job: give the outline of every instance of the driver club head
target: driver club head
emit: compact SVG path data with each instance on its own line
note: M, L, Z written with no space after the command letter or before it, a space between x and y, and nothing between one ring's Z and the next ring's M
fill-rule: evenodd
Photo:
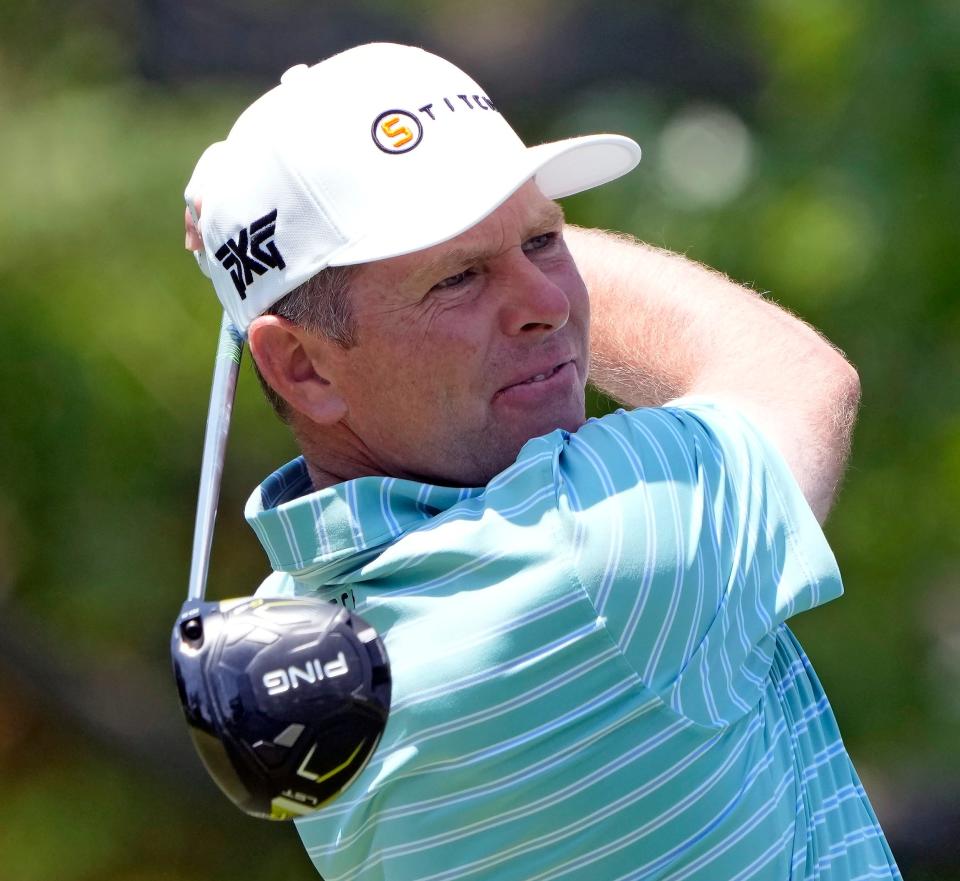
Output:
M219 602L185 601L172 633L171 652L179 694L192 738L208 772L227 796L246 813L262 818L291 819L314 811L340 793L363 769L383 735L390 707L391 681L389 664L382 640L365 621L337 604L309 597L285 598L245 598Z

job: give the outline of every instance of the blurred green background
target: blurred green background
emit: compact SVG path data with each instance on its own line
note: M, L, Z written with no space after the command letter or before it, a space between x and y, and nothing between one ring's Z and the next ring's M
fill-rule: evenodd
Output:
M753 285L824 330L860 368L865 398L847 485L826 529L845 575L846 598L794 622L831 698L847 742L907 879L960 879L960 247L960 4L953 0L753 0L736 4L557 0L282 2L0 2L0 754L0 878L15 881L171 881L316 878L291 827L253 821L231 807L201 772L180 719L167 659L168 631L184 595L201 445L219 311L210 288L182 247L182 189L203 147L223 137L238 112L289 67L374 38L415 42L446 55L476 76L528 143L605 129L630 134L645 148L640 168L619 182L565 202L572 221L622 230L698 259ZM244 369L229 452L210 582L212 597L249 594L267 572L264 559L240 512L257 481L296 451Z

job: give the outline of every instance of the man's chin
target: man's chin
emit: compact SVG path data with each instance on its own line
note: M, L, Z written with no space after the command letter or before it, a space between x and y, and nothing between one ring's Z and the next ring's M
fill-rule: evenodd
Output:
M522 426L515 426L519 431L515 432L510 440L504 442L503 447L504 453L498 462L498 466L491 476L501 472L514 463L525 445L533 439L547 435L558 430L574 433L586 422L585 408L573 408L568 412L554 415L540 419L531 420Z
M474 451L473 455L463 455L456 461L437 463L439 467L433 466L420 473L405 475L415 479L435 485L458 487L484 487L495 477L514 464L523 446L539 434L533 434L521 440L517 439L508 441L504 438L499 444L486 444L482 449Z
M515 463L524 445L535 438L545 436L558 429L573 433L586 422L585 406L581 404L550 414L542 414L536 419L531 413L522 421L501 419L498 425L480 434L461 438L450 446L447 455L436 455L428 462L424 461L414 465L408 461L407 467L396 469L392 475L438 485L461 487L481 487Z
M534 438L546 435L556 430L561 430L572 433L577 431L586 421L585 402L581 400L553 413L545 414L540 418L534 418L530 420L529 424L524 426L523 436L517 451L528 441Z

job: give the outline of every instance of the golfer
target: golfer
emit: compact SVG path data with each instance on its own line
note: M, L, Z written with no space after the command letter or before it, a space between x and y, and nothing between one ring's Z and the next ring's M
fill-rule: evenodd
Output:
M338 800L296 822L308 853L326 881L745 879L884 879L900 877L820 685L787 620L842 594L837 564L822 532L846 463L859 395L858 376L839 351L808 325L753 292L679 256L619 236L566 226L557 198L611 181L637 165L638 145L619 135L593 135L527 149L487 93L456 66L416 48L374 43L292 71L242 114L226 139L205 151L188 186L188 242L249 346L267 392L303 452L254 491L245 511L274 569L261 594L319 596L358 610L385 638L393 668L393 708L383 739L368 766ZM584 419L587 380L625 407L599 420Z

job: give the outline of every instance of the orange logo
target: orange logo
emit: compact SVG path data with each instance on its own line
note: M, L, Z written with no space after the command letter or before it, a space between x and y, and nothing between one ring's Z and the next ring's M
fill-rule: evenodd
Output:
M394 149L398 149L412 140L413 136L409 129L405 126L400 125L400 116L394 115L389 119L382 121L380 126L381 130L388 138L392 139L392 145Z
M405 111L397 109L393 109L381 113L374 122L372 129L373 140L380 149L387 153L395 154L408 152L418 145L423 135L422 125L416 117Z

